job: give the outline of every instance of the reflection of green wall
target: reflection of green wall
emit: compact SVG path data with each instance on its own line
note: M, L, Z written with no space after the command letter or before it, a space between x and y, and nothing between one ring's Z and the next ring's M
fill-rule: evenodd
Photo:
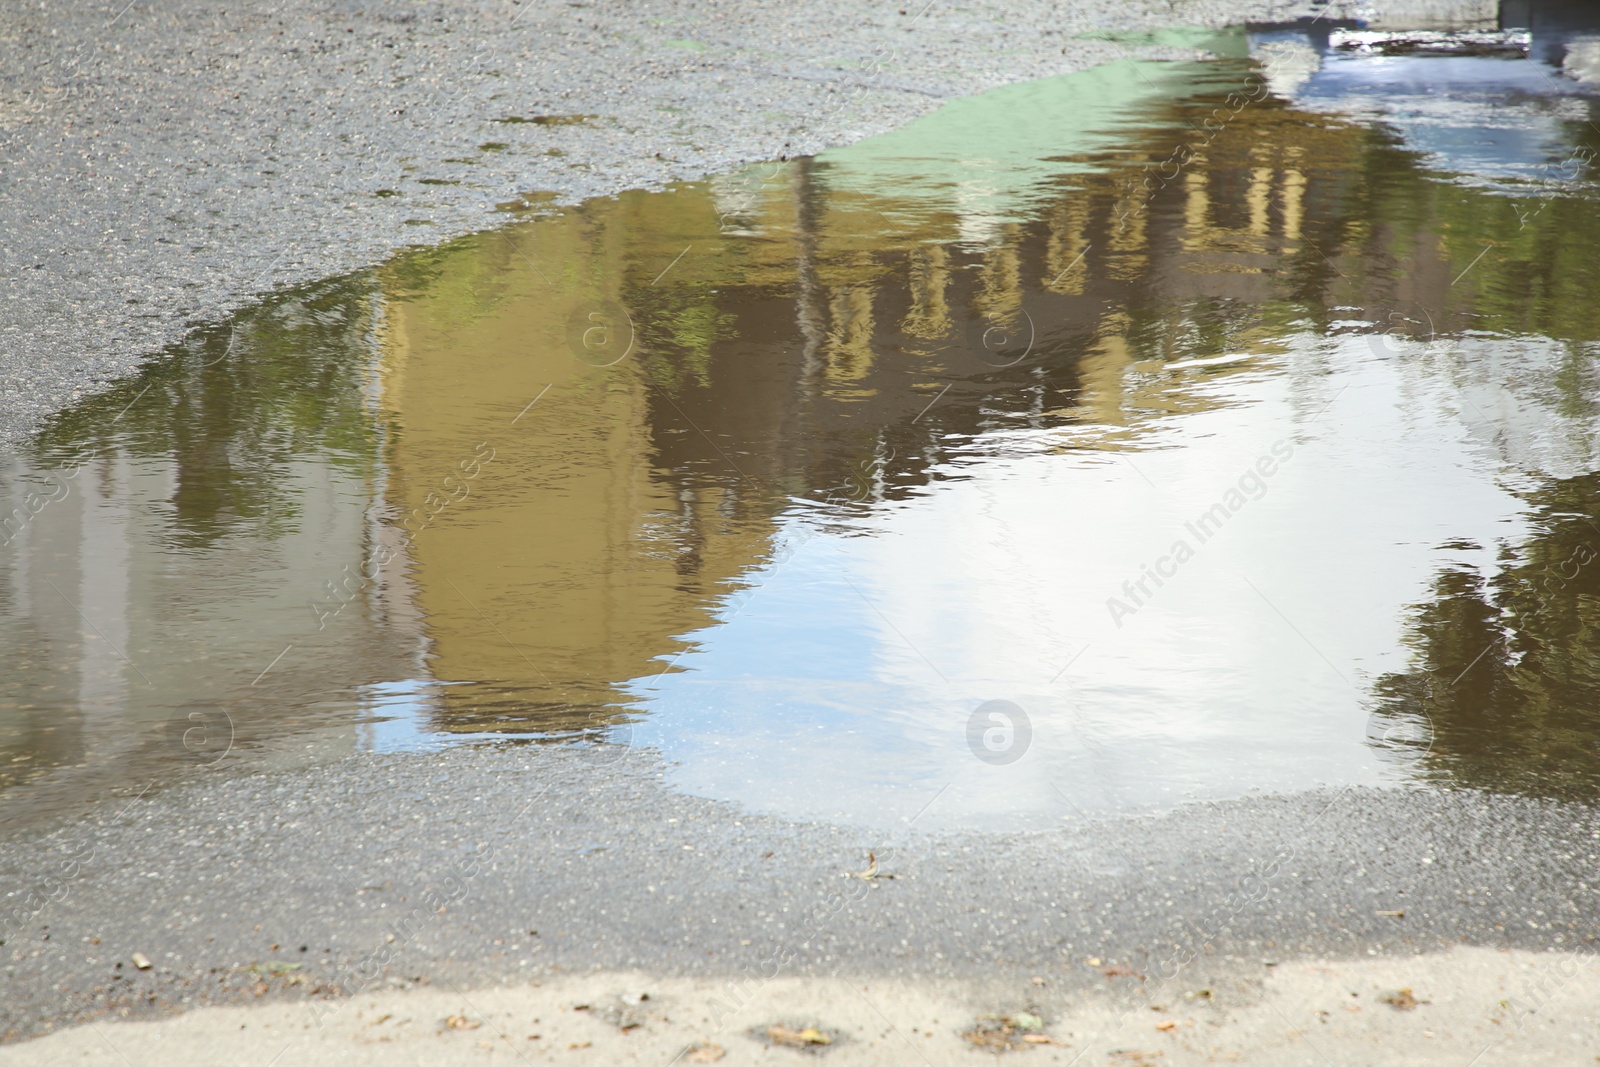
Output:
M848 146L824 151L817 159L824 181L841 194L848 190L876 201L874 207L896 222L913 221L922 215L950 212L996 224L1030 220L1061 175L1094 173L1099 160L1138 148L1127 135L1130 127L1137 128L1136 141L1149 141L1161 108L1195 93L1241 82L1248 68L1240 65L1122 60L1085 71L994 88L977 96L955 99L902 128ZM1216 47L1222 34L1184 41L1185 47ZM1230 40L1243 45L1244 34L1234 33Z

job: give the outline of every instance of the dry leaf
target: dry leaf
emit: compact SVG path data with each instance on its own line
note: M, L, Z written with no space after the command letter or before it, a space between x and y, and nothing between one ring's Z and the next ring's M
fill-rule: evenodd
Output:
M832 1045L832 1037L815 1027L806 1027L802 1029L791 1028L782 1024L773 1024L767 1028L766 1035L772 1043L792 1047L806 1047Z
M1375 912L1376 915L1381 917L1404 918L1406 912L1402 909L1382 909Z
M892 874L881 873L878 869L875 853L869 851L869 862L866 870L859 872L847 872L848 876L861 879L875 886L879 880L893 880L896 876Z
M1412 1010L1420 1003L1429 1003L1425 1001L1419 1001L1414 995L1411 989L1407 987L1383 995L1378 998L1381 1002L1388 1004L1397 1010Z
M997 1052L1012 1050L1026 1045L1059 1044L1053 1038L1043 1033L1044 1021L1041 1017L1030 1012L1018 1012L1007 1015L990 1014L980 1017L972 1029L962 1034L963 1038L975 1047L993 1050Z
M1175 1021L1167 1020L1156 1024L1155 1028L1159 1031L1170 1031L1176 1028L1177 1025Z
M726 1055L725 1050L719 1045L708 1043L702 1043L689 1047L682 1059L688 1062L697 1063L710 1063L719 1061Z
M142 953L137 951L132 953L131 958L136 968L143 970L151 969L152 965L151 961Z
M1149 1062L1164 1056L1164 1052L1158 1051L1126 1050L1116 1050L1111 1053L1112 1058L1127 1062L1142 1063Z
M482 1025L479 1021L472 1020L463 1015L451 1015L444 1020L445 1028L453 1030L475 1030Z

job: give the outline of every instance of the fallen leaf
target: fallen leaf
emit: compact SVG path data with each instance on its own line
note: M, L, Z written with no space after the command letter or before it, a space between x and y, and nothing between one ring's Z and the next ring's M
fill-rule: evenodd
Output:
M1159 1031L1170 1031L1176 1028L1177 1025L1175 1021L1167 1020L1156 1024L1155 1028Z
M1160 1051L1125 1050L1116 1050L1109 1054L1115 1059L1138 1063L1148 1062L1164 1056L1164 1052Z
M832 1037L815 1027L808 1027L797 1029L781 1024L773 1024L767 1028L766 1035L772 1043L789 1047L806 1047L832 1045Z
M700 1063L710 1063L719 1061L726 1055L725 1050L719 1045L708 1043L701 1043L689 1047L683 1057L687 1062Z
M136 968L143 970L150 969L152 965L151 961L142 953L137 951L132 953L131 958Z
M1381 917L1404 918L1406 912L1402 909L1382 909L1375 912L1376 915Z
M1044 1020L1036 1014L1029 1012L1018 1012L1006 1015L994 1014L982 1016L977 1020L972 1029L962 1034L963 1039L975 1047L993 1050L997 1052L1015 1049L1025 1045L1059 1044L1052 1037L1041 1032L1044 1027Z
M591 1047L592 1042L573 1043L568 1045L568 1049L569 1051L582 1049Z
M293 963L282 961L269 961L262 963L253 964L247 969L263 977L279 977L301 969L303 965L299 963Z
M1107 978L1128 977L1137 977L1144 980L1145 975L1135 971L1130 967L1124 964L1112 964L1101 969L1101 974Z
M451 1015L444 1020L445 1028L453 1030L475 1030L482 1025L479 1021L472 1020L463 1015Z
M1429 1002L1418 1000L1414 995L1412 990L1408 986L1383 995L1378 998L1381 1002L1388 1004L1397 1010L1412 1010L1419 1004Z
M869 863L866 870L859 872L845 872L851 877L859 878L874 885L880 880L893 880L896 876L892 874L881 873L878 869L875 853L869 851Z

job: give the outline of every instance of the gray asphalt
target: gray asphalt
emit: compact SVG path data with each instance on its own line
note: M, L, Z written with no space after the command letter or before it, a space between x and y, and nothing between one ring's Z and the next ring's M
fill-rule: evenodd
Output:
M1409 954L1454 943L1586 949L1594 942L1600 823L1591 807L1460 792L1349 790L1187 807L1161 817L1083 822L1046 835L978 836L789 823L670 792L648 754L594 762L571 750L493 747L362 758L274 773L234 774L224 763L141 797L103 797L84 818L0 840L0 1037L13 1040L98 1015L161 1012L205 1002L336 995L383 984L494 982L602 966L697 974L845 973L956 978L992 984L997 998L1041 1003L1113 983L1244 996L1272 961L1307 955ZM400 244L434 241L496 223L497 205L534 190L568 200L695 177L745 161L811 152L898 125L959 94L1114 59L1117 47L1078 38L1086 29L1294 16L1299 5L1215 2L947 3L910 7L811 0L756 8L733 4L254 4L223 11L199 4L9 5L0 10L0 440L18 441L54 410L268 290L372 264ZM595 116L567 126L494 120L547 115ZM870 849L893 879L859 880ZM1094 958L1147 977L1107 978Z
M1311 5L1260 0L1045 0L936 2L830 0L754 5L731 0L409 3L298 0L217 6L196 0L20 1L0 5L0 446L23 438L50 413L265 292L371 265L402 245L434 242L505 221L496 207L535 191L565 202L706 175L745 162L808 153L898 126L951 98L1009 82L1081 69L1118 57L1121 47L1079 37L1090 29L1222 22L1300 13ZM496 120L593 115L566 126Z
M36 888L30 904L8 892L0 1035L12 1040L105 1015L136 1017L203 1004L308 996L323 1003L382 984L475 986L592 969L639 968L655 974L726 975L735 980L790 974L952 979L990 990L996 1004L1032 1003L1052 1011L1090 987L1166 1001L1209 988L1219 1003L1250 998L1272 964L1299 958L1413 954L1457 943L1589 951L1600 929L1594 870L1600 858L1600 819L1591 807L1468 793L1353 789L1190 806L1164 816L1092 820L1030 835L926 834L912 828L856 828L786 822L670 791L649 751L598 765L574 748L524 746L357 758L316 768L232 777L220 765L141 798L108 798L90 818L0 844L0 886ZM870 849L885 876L874 885L848 873L865 870ZM137 970L135 951L154 964Z

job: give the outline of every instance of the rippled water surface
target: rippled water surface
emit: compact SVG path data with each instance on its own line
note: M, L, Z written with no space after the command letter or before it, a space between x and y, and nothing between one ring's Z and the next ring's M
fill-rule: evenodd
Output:
M953 103L908 129L823 156L561 210L512 203L524 216L501 230L399 255L378 270L279 295L64 414L3 468L0 543L0 810L19 820L109 789L131 791L201 769L289 765L343 754L499 738L582 743L599 768L641 746L662 751L680 788L790 815L1020 828L1088 814L1323 785L1400 782L1592 797L1600 780L1600 301L1595 300L1600 217L1591 182L1596 108L1579 83L1539 60L1323 57L1297 37L1235 33L1207 40L1216 62L1123 64ZM1393 87L1435 84L1467 103L1490 94L1492 118Z

